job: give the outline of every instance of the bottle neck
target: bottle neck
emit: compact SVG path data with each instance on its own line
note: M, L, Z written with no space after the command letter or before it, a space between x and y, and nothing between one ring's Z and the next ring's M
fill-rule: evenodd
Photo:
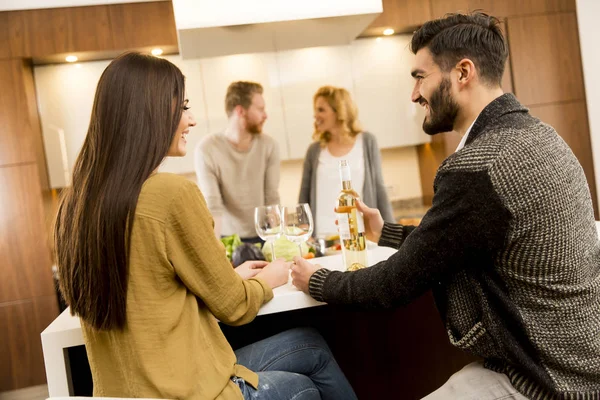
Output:
M352 188L351 181L349 180L344 180L346 181L342 181L342 189L345 190L352 190Z

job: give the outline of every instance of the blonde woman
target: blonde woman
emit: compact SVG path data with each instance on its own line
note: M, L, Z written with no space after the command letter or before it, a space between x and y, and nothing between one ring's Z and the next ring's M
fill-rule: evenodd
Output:
M315 218L315 235L327 235L337 232L333 210L340 189L339 174L339 161L345 159L350 163L353 187L366 205L379 209L385 221L395 222L382 177L380 153L375 136L368 132L363 131L358 120L358 111L347 89L323 85L313 96L315 130L313 134L314 143L308 148L303 167L303 174L299 198L300 203L309 203Z

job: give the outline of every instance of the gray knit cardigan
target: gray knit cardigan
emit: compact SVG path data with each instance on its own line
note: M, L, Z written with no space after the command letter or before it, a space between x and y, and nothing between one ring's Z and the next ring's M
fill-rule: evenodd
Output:
M362 201L369 207L378 208L385 221L391 222L395 222L391 205L389 201L382 176L380 151L378 147L376 137L372 134L368 132L362 132L363 141L365 177L363 189ZM303 173L299 198L299 203L309 203L313 214L316 215L316 198L317 172L319 156L321 151L321 146L319 142L315 142L310 145L307 151L303 167ZM318 221L314 221L315 227L314 231L316 232L316 225Z
M319 270L309 279L310 294L316 299L330 303L375 308L392 308L407 303L431 288L450 340L454 346L484 358L486 367L507 375L515 388L529 399L600 399L600 243L596 229L591 197L583 170L573 153L552 127L531 116L512 94L505 94L490 103L476 120L464 148L448 157L441 165L435 178L433 204L417 228L385 223L379 244L399 249L389 259L369 268L347 273Z

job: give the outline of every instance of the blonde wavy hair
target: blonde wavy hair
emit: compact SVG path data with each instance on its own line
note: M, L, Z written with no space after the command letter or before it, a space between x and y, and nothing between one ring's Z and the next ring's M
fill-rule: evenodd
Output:
M328 103L335 113L337 117L337 121L341 124L343 133L351 138L362 132L362 128L358 120L358 110L349 93L346 89L330 86L323 86L317 90L313 97L313 108L317 100L320 96ZM322 132L317 129L315 124L315 129L312 137L314 141L319 141L323 146L331 140L331 133L327 131Z

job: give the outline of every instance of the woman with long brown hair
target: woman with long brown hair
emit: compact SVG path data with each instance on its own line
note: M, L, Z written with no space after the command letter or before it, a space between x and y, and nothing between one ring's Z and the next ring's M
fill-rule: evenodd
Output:
M337 232L336 217L332 211L340 189L338 161L345 159L350 164L353 186L364 203L380 210L385 221L394 222L392 208L384 184L381 168L381 158L375 135L363 130L358 120L358 110L347 89L330 86L323 86L313 95L314 123L313 143L308 148L303 167L303 173L299 198L299 203L309 203L315 218L315 236L325 236Z
M355 398L354 394L319 333L306 329L290 330L234 352L220 330L217 319L226 324L240 325L253 321L261 305L273 297L272 288L287 283L289 266L282 259L269 264L258 261L244 263L234 270L227 259L222 244L213 235L213 222L203 197L196 185L183 177L156 171L166 156L183 156L186 152L186 136L195 123L186 99L184 78L180 70L169 61L137 53L125 53L111 62L102 75L97 88L88 133L74 167L71 187L66 190L60 204L55 229L55 244L61 290L73 314L80 317L94 384L94 396L155 397L185 399Z

